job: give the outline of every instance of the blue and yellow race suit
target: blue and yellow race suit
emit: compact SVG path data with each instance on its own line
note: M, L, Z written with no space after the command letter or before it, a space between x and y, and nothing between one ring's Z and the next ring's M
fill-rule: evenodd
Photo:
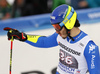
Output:
M59 63L58 65L56 74L86 74L87 70L88 70L90 74L100 74L100 65L99 50L98 46L91 40L87 34L82 31L75 37L73 37L75 41L73 41L68 37L65 39L62 38L59 34L55 33L51 35L46 37L47 36L31 35L27 35L27 39L28 38L25 42L33 46L43 48L47 48L57 46L59 45Z

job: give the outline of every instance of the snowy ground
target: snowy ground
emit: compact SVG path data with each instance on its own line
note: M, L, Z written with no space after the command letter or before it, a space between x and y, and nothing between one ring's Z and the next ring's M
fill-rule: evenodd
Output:
M42 48L42 49L31 46L25 43L21 42L15 40L13 44L13 54L12 69L12 74L20 74L24 72L33 71L41 71L45 73L46 74L51 74L51 70L57 66L58 62L58 54L59 50L58 49L60 48L56 47L46 49ZM7 40L7 36L5 34L4 36L0 36L0 74L8 74L9 72L9 65L10 49L10 41ZM100 30L100 23L95 23L91 24L86 24L81 26L80 29L86 32L91 38L92 39L93 39L96 44L100 47L100 32L99 34ZM30 34L45 35L47 36L52 34L56 31L52 28L48 29L35 31L27 32L27 34ZM31 74L38 74L36 73L28 73Z

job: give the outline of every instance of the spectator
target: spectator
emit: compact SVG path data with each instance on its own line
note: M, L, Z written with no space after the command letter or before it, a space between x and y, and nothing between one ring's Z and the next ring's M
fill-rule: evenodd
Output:
M47 4L48 12L51 13L52 11L52 6L53 0L47 0Z
M88 8L88 2L87 4L86 0L71 0L71 6L75 8L73 9L81 9Z
M66 2L66 0L53 0L52 8L52 12L57 6L64 4L68 4Z
M23 4L24 4L24 0L15 0L13 4L12 13L12 18L19 17L21 16Z
M53 0L52 10L53 10L58 6L62 4L67 4L72 6L73 7L75 8L73 9L79 9L88 8L88 5L86 1L84 0Z
M39 14L48 13L47 0L25 0L25 2L22 8L21 13L22 16L26 16Z
M17 9L17 5L19 9L20 6L21 8L22 1L24 0L15 0L16 2L15 4L15 1L12 7L10 4L6 1L8 0L0 0L0 20L3 20L13 18L18 17L22 14L19 13L22 13L18 10Z
M0 0L0 20L8 19L11 18L11 7L6 0Z
M100 0L86 0L86 1L88 4L89 8L91 8L100 7Z

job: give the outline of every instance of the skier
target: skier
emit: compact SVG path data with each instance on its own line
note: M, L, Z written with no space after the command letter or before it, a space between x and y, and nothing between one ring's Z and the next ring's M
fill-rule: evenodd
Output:
M65 4L61 5L56 8L55 8L50 17L50 20L53 27L55 28L56 32L53 34L49 36L33 35L29 35L22 32L19 32L18 30L10 28L5 28L3 29L8 31L7 35L9 40L13 37L13 38L27 43L33 46L43 48L48 48L56 46L60 45L58 46L60 47L59 54L59 61L56 74L86 74L87 70L88 70L90 74L100 74L99 69L100 71L99 56L99 49L98 47L91 39L86 33L79 29L80 25L80 24L77 18L77 14L73 7L72 7L68 5Z

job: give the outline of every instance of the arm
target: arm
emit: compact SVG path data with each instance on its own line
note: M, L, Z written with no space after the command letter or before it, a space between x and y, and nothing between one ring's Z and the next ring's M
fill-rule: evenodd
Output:
M27 35L27 40L25 42L33 46L37 47L46 48L51 47L59 45L58 44L56 40L56 39L58 35L57 33L53 33L55 34L45 37L47 36L43 36L33 35Z
M100 62L99 49L97 45L92 41L90 41L87 45L85 49L84 54L85 57L87 62L88 68L90 74L100 74L100 71L99 73L100 69L100 63L99 65Z
M58 35L59 34L55 33L53 35L46 37L46 36L32 35L28 35L22 32L19 32L18 30L7 27L3 29L7 31L8 31L7 36L8 36L8 40L10 40L13 35L13 37L14 39L25 42L33 46L37 47L46 48L51 47L59 45L58 44L56 40Z

